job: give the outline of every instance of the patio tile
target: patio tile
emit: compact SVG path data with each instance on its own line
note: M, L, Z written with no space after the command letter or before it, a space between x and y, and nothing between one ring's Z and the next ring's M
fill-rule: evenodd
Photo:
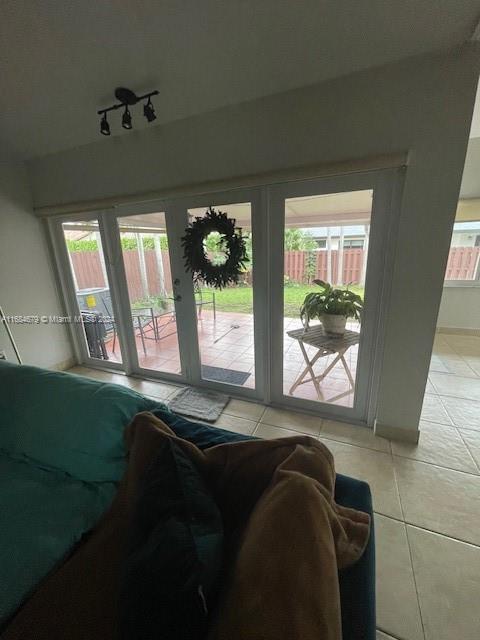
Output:
M478 640L480 627L479 595L480 591L480 548L408 525L407 529L412 553L413 565L424 626L426 640Z
M376 450L390 453L390 441L384 438L379 437L374 434L372 429L356 425L348 424L331 420L323 420L320 434L322 438L326 438Z
M469 400L449 397L445 396L441 396L441 400L448 414L456 427L463 429L470 429L480 431L480 403L473 400Z
M259 421L265 410L265 406L258 403L245 401L240 399L232 398L224 409L223 413L230 415L257 421Z
M432 372L430 376L432 382L437 391L440 395L453 396L465 399L476 400L480 399L480 378L472 378Z
M480 521L480 476L465 473L405 458L394 456L395 471L406 522L474 544L480 545L480 529L478 525Z
M288 410L267 407L260 421L267 424L284 428L290 429L311 435L318 436L320 432L321 424L321 418Z
M320 436L320 440L324 442L334 455L336 472L363 480L369 483L372 493L374 508L376 512L399 519L403 518L395 479L393 462L390 454L359 447L326 439Z
M301 435L306 435L312 437L310 433L300 433L302 432L282 428L259 422L253 435L260 438L269 439L284 438L289 437L293 437Z
M377 574L376 572L377 622L378 626L398 637L410 640L423 640L423 632L408 541L406 527L404 523L383 516L375 513L375 534Z
M394 441L391 442L393 455L405 457L431 463L448 468L471 473L478 473L477 467L469 451L457 430L452 427L430 422L420 422L420 435L418 444Z
M439 397L436 395L425 394L423 404L421 415L421 419L433 422L437 422L442 424L451 425L453 424Z

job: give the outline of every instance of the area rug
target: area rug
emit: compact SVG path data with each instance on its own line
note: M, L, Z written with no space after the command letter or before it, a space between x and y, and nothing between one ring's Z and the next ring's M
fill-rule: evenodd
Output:
M168 402L168 406L171 411L184 415L210 422L215 421L220 415L229 399L228 395L187 387L182 389Z
M251 373L205 365L202 365L202 376L204 379L238 385L243 385L250 375Z

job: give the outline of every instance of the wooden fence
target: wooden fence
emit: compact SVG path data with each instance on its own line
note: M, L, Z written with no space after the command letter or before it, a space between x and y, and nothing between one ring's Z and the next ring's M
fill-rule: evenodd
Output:
M308 252L302 251L286 251L284 262L284 273L292 282L307 283L315 279L328 280L327 251ZM473 280L478 272L480 257L480 247L451 247L445 278L449 280ZM71 257L79 289L108 286L105 280L98 252L72 252ZM131 302L144 298L138 253L135 249L123 251L129 293ZM343 283L361 284L364 253L363 249L343 249ZM156 295L160 294L160 282L154 249L145 250L146 267L149 295ZM162 250L162 259L167 293L171 296L172 284L168 251ZM332 271L331 278L334 283L338 283L338 250L332 250ZM245 282L251 281L248 273Z
M451 247L447 264L445 279L448 280L471 280L475 279L478 273L480 257L480 247Z
M82 289L96 287L108 287L104 275L98 251L72 252L71 257L76 277L78 288ZM127 282L131 303L145 297L143 289L137 249L123 251ZM149 294L154 295L160 294L160 282L154 249L145 250L145 260ZM162 260L164 272L165 286L168 294L171 295L172 289L172 281L168 251L164 250L162 254Z
M328 280L328 255L327 251L317 251L313 252L299 251L286 251L284 258L284 273L291 280L300 283L307 283L315 279ZM343 273L342 282L357 284L361 283L362 275L363 257L364 251L360 248L344 249L343 256ZM331 269L331 280L335 283L339 282L338 273L338 250L332 250L331 255L332 262Z

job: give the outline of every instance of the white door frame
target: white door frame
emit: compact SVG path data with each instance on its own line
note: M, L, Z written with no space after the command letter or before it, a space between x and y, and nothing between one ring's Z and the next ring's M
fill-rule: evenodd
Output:
M270 302L271 401L276 405L310 411L328 418L342 419L372 426L376 411L376 396L378 385L378 374L383 346L383 330L385 309L391 284L394 249L394 230L398 217L397 213L400 190L397 186L401 169L387 169L281 184L269 189L269 236L270 274L269 278ZM283 392L283 341L284 337L283 322L284 308L283 296L285 205L285 199L313 195L330 194L369 189L373 189L373 197L370 230L370 239L365 287L365 300L356 377L356 385L353 408L288 396Z
M110 288L112 282L109 256L106 239L102 228L104 219L110 214L111 210L102 209L48 218L47 226L53 252L55 274L60 287L65 312L72 320L68 325L75 357L78 363L93 367L116 371L128 371L129 367L128 358L125 357L126 345L123 333L117 332L122 356L122 363L92 358L89 353L82 323L73 321L81 315L75 293L75 286L67 247L62 225L66 223L94 220L98 221L107 273ZM112 304L114 308L115 321L118 322L115 301L115 294L112 290Z

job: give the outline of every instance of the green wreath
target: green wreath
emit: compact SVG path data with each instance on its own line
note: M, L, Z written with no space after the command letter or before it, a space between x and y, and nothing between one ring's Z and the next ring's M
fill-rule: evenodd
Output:
M187 228L181 241L184 249L185 268L192 273L195 282L201 281L206 284L220 289L231 283L237 283L248 259L245 241L242 235L242 230L235 227L236 219L227 218L227 214L209 207L203 217L197 217ZM222 264L214 265L210 260L205 250L204 241L211 232L218 232L226 254L226 261Z

